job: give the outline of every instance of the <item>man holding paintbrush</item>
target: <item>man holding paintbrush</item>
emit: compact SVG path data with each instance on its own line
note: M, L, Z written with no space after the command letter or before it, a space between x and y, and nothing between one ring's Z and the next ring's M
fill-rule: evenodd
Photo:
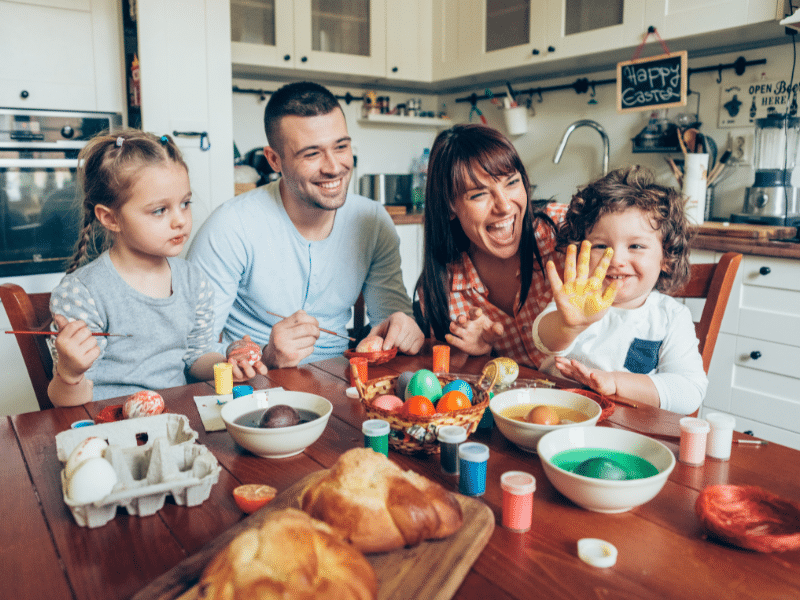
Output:
M412 317L411 302L404 288L400 267L399 240L390 216L380 204L363 197L346 193L353 169L351 141L343 113L335 97L325 87L305 81L284 86L273 94L265 110L265 129L269 145L263 151L273 170L282 174L280 179L223 203L202 225L187 257L205 271L215 287L215 331L222 334L221 347L246 335L264 347L262 362L269 367L286 367L343 354L348 342L342 338L358 295L363 292L370 321L379 324L370 332L385 338L384 349L395 348L412 355L420 350L424 336ZM243 364L242 375L252 377L256 372Z

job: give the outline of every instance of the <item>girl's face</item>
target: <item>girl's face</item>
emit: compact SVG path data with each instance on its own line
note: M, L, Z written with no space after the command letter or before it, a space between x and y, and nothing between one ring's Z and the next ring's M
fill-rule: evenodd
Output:
M653 226L649 215L640 209L632 207L621 211L603 215L588 233L586 239L592 243L590 270L592 274L601 259L606 247L611 247L614 252L606 277L606 285L616 278L619 286L613 306L630 309L642 306L650 293L654 289L665 263L661 234Z
M471 251L484 254L491 257L505 259L515 256L519 250L523 220L528 202L528 197L521 175L517 172L495 179L483 170L477 170L478 185L467 189L465 193L455 199L451 206L451 218L457 218L471 243Z
M118 251L126 251L132 254L154 257L174 257L180 253L192 230L192 218L190 206L191 193L188 174L183 166L170 162L163 165L146 167L140 171L130 192L129 199L118 209L112 212L109 229L114 233L114 248Z

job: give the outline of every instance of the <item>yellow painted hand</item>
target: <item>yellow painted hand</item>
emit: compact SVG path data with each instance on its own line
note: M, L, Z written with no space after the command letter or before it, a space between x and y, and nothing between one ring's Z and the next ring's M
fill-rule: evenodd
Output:
M575 245L570 245L567 249L563 285L551 261L548 265L548 273L556 300L562 313L568 308L564 301L568 302L575 309L568 311L574 315L568 322L574 319L581 320L586 317L590 319L609 308L613 303L617 289L617 283L613 280L604 293L602 288L604 279L614 251L610 248L606 249L592 276L589 278L589 270L591 243L584 240L581 245L581 249L576 261L577 250Z

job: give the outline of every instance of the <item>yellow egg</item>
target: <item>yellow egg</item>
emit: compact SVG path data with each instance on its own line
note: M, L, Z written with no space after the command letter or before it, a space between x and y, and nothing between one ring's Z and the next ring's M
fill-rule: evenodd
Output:
M526 420L531 423L543 425L556 425L560 423L560 420L557 414L551 408L541 405L533 408L528 414Z

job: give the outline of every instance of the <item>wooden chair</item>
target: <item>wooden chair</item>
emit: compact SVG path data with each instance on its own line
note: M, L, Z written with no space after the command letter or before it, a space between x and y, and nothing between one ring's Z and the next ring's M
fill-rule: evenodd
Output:
M670 295L677 298L706 298L700 321L695 324L696 332L699 342L699 350L702 357L704 370L708 372L714 349L736 274L742 259L742 255L734 252L728 252L723 255L717 263L691 264L691 278L683 287Z
M44 331L49 329L51 318L49 307L50 293L27 294L23 288L13 283L0 284L0 298L8 316L11 327L15 330L39 330ZM46 336L28 335L15 335L17 339L40 409L45 409L54 407L47 394L48 385L52 377L53 361L46 343Z

